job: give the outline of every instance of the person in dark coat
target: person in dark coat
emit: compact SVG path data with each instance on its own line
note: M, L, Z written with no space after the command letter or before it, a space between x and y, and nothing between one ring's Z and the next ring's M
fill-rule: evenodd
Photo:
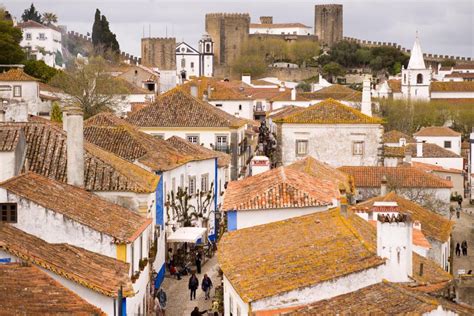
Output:
M468 250L467 241L465 240L461 243L461 247L463 256L467 256L467 248Z
M204 314L208 311L207 310L201 311L203 312L199 311L199 307L198 309L197 305L191 313L191 316L199 316Z
M456 256L460 257L459 256L461 255L461 248L459 243L457 243L456 246L455 250Z
M198 275L199 274L201 273L201 266L202 260L202 256L200 252L197 252L196 255L195 262Z
M202 289L205 293L205 300L210 299L210 293L212 286L213 286L212 281L208 276L209 275L205 274L202 281Z
M189 279L188 287L190 291L190 300L196 299L196 291L199 286L199 282L197 277L196 276L194 272Z

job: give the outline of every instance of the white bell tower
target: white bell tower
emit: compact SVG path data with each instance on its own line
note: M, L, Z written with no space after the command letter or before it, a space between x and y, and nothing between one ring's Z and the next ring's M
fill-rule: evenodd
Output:
M200 72L201 76L209 77L213 77L213 66L214 52L213 54L214 46L213 48L214 43L208 33L204 33L199 43L200 61L200 68L201 66Z
M417 33L415 41L407 68L402 68L402 72L401 87L403 98L413 100L430 100L430 87L432 76L431 66L426 68L420 43L419 38Z

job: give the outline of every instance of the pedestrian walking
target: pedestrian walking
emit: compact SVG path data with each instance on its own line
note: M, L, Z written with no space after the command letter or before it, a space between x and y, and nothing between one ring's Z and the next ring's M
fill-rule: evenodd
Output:
M209 275L205 274L204 275L202 282L202 289L205 293L205 300L210 299L210 294L212 286L213 288L212 280L207 276Z
M202 257L201 253L199 251L196 253L195 262L198 275L199 274L201 273L201 269Z
M465 239L461 244L461 247L463 256L467 256L467 251L468 247L467 242Z
M157 316L160 316L165 315L166 306L167 300L166 292L162 289L160 288L158 292L156 293L155 298L155 311Z
M199 286L199 282L197 277L196 276L193 272L189 280L188 287L190 291L190 300L196 299L196 291Z
M196 306L191 313L191 316L199 316L204 314L208 311L207 310L201 311L198 310L200 309Z
M458 258L461 254L461 248L459 243L459 241L456 245L455 252L457 257L458 255Z

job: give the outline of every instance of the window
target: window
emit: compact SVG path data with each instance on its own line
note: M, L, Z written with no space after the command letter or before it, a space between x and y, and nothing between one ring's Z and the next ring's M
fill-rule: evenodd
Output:
M451 148L451 141L444 141L444 148Z
M195 144L199 144L199 135L187 135L187 140L191 143Z
M296 140L296 155L299 156L303 156L308 154L308 140Z
M196 176L189 176L188 183L188 191L189 195L194 195L196 192Z
M17 223L17 204L15 203L1 203L0 206L1 215L1 219L0 222L13 223Z
M45 34L46 33L39 33L39 39L41 40L45 40L46 39Z
M423 82L423 76L422 74L418 74L417 77L417 84L422 84Z
M406 74L403 75L403 80L406 85Z
M209 189L209 174L205 174L201 175L201 192L207 192Z
M20 86L14 86L13 92L13 96L16 97L21 97L22 95L22 87Z
M190 65L191 68L194 68L194 62L191 62Z
M228 140L227 136L216 136L216 145L214 149L214 150L219 151L227 152L228 150Z
M239 105L239 111L243 110L242 109L242 105L240 103Z
M216 107L222 107L224 105L220 104L216 104Z
M27 41L28 40L31 40L32 38L32 37L31 33L26 33L25 37Z
M207 43L206 46L206 52L209 53L211 49L210 47L211 47L209 43Z
M360 141L356 142L353 142L353 155L363 155L364 153L364 142Z
M181 60L181 67L184 68L186 67L186 61L183 57Z

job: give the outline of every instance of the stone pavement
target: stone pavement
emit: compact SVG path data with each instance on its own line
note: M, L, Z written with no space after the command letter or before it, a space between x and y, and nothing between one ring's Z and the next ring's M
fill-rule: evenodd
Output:
M218 275L218 268L216 255L203 265L201 274L197 274L199 281L199 287L196 293L196 300L190 301L190 292L188 288L189 276L183 276L181 280L171 277L167 274L162 285L162 287L167 295L167 299L166 316L189 316L194 308L194 307L198 306L201 311L211 309L212 301L214 294L215 287L220 285L221 281ZM207 274L211 279L213 283L213 288L211 291L211 300L205 300L205 294L201 288L201 284L204 274Z
M453 244L453 248L459 241L460 245L463 240L466 240L468 244L468 256L463 256L457 257L454 252L453 274L456 278L458 269L465 269L466 273L471 269L474 270L474 207L470 206L469 208L463 208L463 212L462 212L459 220L454 215L453 219L455 222L455 227L452 234Z

